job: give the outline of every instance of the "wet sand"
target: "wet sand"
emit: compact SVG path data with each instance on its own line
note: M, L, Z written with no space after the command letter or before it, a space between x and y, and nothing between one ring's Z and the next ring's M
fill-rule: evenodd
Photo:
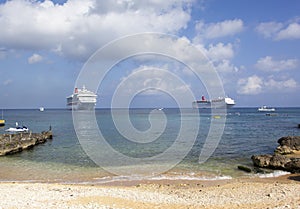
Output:
M300 174L296 175L288 175L275 178L241 178L228 180L206 181L183 181L179 180L141 181L118 182L102 185L95 185L91 184L85 185L74 184L70 185L66 184L48 183L26 183L18 182L0 183L0 195L1 197L0 208L140 208L138 209L147 208L300 208Z

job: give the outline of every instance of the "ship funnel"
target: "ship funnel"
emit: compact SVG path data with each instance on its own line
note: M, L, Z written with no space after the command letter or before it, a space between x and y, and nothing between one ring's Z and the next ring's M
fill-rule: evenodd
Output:
M205 101L206 100L204 96L202 96L202 101Z

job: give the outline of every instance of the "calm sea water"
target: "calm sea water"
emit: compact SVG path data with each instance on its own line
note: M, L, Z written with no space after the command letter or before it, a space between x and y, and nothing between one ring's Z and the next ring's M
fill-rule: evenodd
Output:
M107 171L92 161L81 146L82 141L78 140L73 124L72 111L60 109L46 109L43 113L38 110L4 110L4 117L6 121L6 126L0 129L0 133L5 133L5 129L15 126L15 122L28 126L33 132L40 132L52 128L54 138L46 143L14 155L0 157L0 181L12 181L75 182L83 183L87 182L100 183L109 181L142 178L148 178L144 176L136 176L134 170L143 166L147 167L144 162L127 165L132 171L130 175L124 176L117 176ZM227 112L224 132L216 149L211 156L205 163L199 164L199 156L209 130L211 120L219 120L208 112L200 112L200 122L196 140L186 156L180 163L173 168L157 176L149 178L155 179L207 179L234 178L248 175L237 169L238 165L252 166L251 156L255 154L272 153L278 145L277 141L280 137L290 135L300 135L300 129L296 127L300 122L300 108L277 108L275 116L268 116L264 113L258 112L256 108L232 108ZM181 122L186 120L192 123L199 117L193 110L162 109L167 122L163 133L152 142L150 135L144 136L151 142L143 143L137 143L127 140L115 127L109 109L96 109L96 117L99 128L108 144L119 153L135 159L152 157L163 153L174 144L179 132ZM141 131L150 129L149 114L152 109L131 109L129 117L135 128ZM127 115L120 109L116 117L122 120ZM112 166L123 166L115 163L114 159L109 159ZM82 127L88 139L90 136L88 129ZM165 162L158 161L153 164L158 167ZM176 158L179 152L172 152L172 157ZM182 148L187 145L182 141ZM187 141L191 140L187 133ZM154 133L153 138L158 137Z

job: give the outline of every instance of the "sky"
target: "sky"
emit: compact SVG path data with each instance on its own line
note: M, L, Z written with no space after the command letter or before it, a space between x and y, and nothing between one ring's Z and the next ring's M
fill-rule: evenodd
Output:
M163 0L136 1L130 0L46 0L42 1L30 0L0 0L0 108L37 108L41 106L48 108L66 108L66 97L72 93L79 75L92 55L102 48L115 41L131 35L153 32L177 37L177 41L170 45L183 56L189 54L180 43L191 45L199 50L213 66L221 81L225 94L234 99L237 107L258 107L264 105L276 107L300 107L300 0L265 0L261 1L251 0L198 0ZM182 62L157 55L138 55L123 60L114 65L99 86L97 108L110 107L116 88L124 81L130 81L122 94L137 93L131 102L131 107L176 107L176 99L172 93L175 91L183 95L190 89L198 100L202 95L209 96L205 81L195 77L192 71ZM184 85L170 81L169 73L175 74L184 81ZM108 60L128 50L123 48L106 55ZM165 49L169 41L157 43L156 49ZM127 46L131 49L139 46L131 41ZM186 106L191 107L192 101L186 101ZM140 92L138 88L145 89Z

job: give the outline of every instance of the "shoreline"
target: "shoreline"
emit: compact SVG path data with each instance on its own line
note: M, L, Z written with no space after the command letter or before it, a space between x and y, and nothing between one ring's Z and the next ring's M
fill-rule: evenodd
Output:
M0 208L25 208L30 206L32 208L140 208L234 208L300 208L300 174L291 174L273 178L242 178L208 181L180 180L148 180L124 182L116 182L108 184L79 184L45 183L5 182L0 182L0 193L2 200L0 204Z

